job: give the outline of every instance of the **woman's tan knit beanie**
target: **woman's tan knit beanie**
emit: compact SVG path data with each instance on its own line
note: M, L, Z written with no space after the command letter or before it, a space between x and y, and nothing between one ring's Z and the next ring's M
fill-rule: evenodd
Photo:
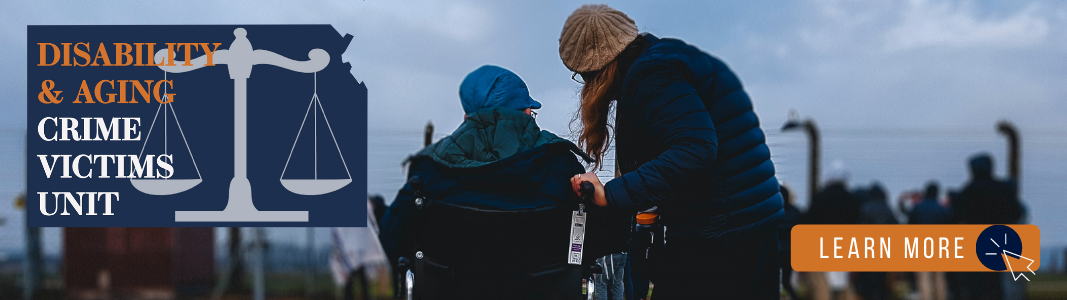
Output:
M624 50L626 46L634 40L638 34L638 30L634 21L624 13L603 4L586 4L574 11L567 19L562 30L559 42L559 50L561 58L566 67L572 71L580 73L600 70Z

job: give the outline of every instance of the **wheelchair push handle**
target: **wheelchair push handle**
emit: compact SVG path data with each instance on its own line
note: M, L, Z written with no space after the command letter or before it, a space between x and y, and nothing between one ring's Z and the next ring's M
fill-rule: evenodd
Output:
M586 202L590 205L594 205L595 188L591 182L586 181L581 183L580 182L579 191L580 197L582 198L582 202L578 204L579 208L579 212L584 213Z
M580 183L579 191L581 196L584 201L592 203L594 199L595 195L595 187L590 181L585 181Z

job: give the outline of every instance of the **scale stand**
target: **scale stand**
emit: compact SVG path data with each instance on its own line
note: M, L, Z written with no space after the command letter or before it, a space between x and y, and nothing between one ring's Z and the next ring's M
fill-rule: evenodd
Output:
M234 30L235 39L229 48L216 50L213 55L213 64L224 64L228 67L230 78L234 80L234 177L230 183L228 204L223 211L175 211L175 222L308 222L308 211L260 211L256 209L252 200L251 188L247 176L247 119L246 115L247 103L247 80L250 76L253 65L267 64L302 73L315 73L325 68L330 60L330 55L323 49L314 49L309 52L307 61L296 61L266 50L253 50L250 42L246 37L246 29L238 28ZM206 62L206 55L192 60L192 66L181 66L186 62L174 60L175 66L158 66L165 71L173 73L182 73L202 68ZM154 59L158 64L168 57L165 49L157 52Z

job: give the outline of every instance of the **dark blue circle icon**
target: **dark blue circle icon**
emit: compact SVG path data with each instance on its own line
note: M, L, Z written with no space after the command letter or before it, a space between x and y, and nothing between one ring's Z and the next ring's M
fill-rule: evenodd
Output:
M1018 259L1022 253L1022 244L1020 236L1010 227L1003 225L993 225L983 230L978 237L976 243L976 253L981 263L990 270L997 271L1007 270L1004 255Z

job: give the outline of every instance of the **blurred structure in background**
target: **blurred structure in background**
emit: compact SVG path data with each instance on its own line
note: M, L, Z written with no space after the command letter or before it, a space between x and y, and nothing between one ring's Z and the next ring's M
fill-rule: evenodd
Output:
M1015 197L1020 200L1021 217L1019 218L1018 223L1023 224L1029 223L1029 218L1026 205L1022 203L1021 192L1022 185L1021 176L1021 146L1020 135L1014 124L1007 120L1000 120L997 125L997 131L1006 137L1008 149L1007 153L1008 159L1008 171L1009 179L1015 184ZM1009 275L1002 274L1001 284L1004 288L1004 293L1005 299L1022 299L1026 298L1026 283L1014 284L1015 280Z
M63 235L64 251L64 280L68 297L72 299L162 299L185 298L205 295L209 293L214 284L214 228L65 228Z
M0 227L0 299L161 299L232 300L253 298L253 251L262 251L262 296L266 299L361 299L365 289L371 299L392 299L387 268L367 267L354 273L361 260L349 255L349 268L330 261L337 245L348 244L343 252L352 253L361 238L343 232L369 228L181 228L26 228L24 207L35 209L33 201L27 204L21 187L6 189L0 217L8 221ZM944 192L968 179L961 159L978 151L987 151L994 156L999 176L1017 182L1019 196L1030 208L1019 222L1039 224L1050 242L1040 250L1043 264L1031 281L1024 285L1011 281L1001 298L1064 299L1067 294L1067 252L1055 228L1063 226L1062 218L1049 218L1050 212L1063 213L1063 183L1067 177L1060 167L1067 157L1067 130L1019 128L1006 122L997 123L994 131L988 126L961 128L892 129L817 128L812 120L792 114L785 127L806 130L804 136L791 131L765 130L777 172L786 180L796 183L793 203L802 212L810 207L810 193L818 191L820 156L846 159L860 182L881 181L890 199L900 199L891 207L905 223L910 212L925 199L920 185L934 178L944 187L934 203L948 206ZM368 131L372 145L368 150L368 193L382 194L385 205L395 197L396 190L406 179L401 163L405 157L424 146L428 135L431 142L451 133L430 131L420 121L409 128L373 128ZM889 274L895 298L922 299L907 273ZM25 131L0 132L0 151L22 150ZM812 299L814 283L805 276L795 276L797 297ZM615 176L612 152L598 174L605 182ZM1023 170L1021 139L1026 134L1026 182L1020 181ZM0 176L9 181L26 176L15 171ZM205 289L221 289L216 295L197 294ZM336 243L335 230L344 241Z
M809 199L813 199L818 190L820 158L820 133L813 119L809 118L801 121L796 109L791 109L788 116L788 119L781 129L782 132L790 131L796 129L803 128L808 138L809 152L809 156L808 160L809 164L808 189L809 195Z
M379 233L377 217L373 214L376 209L374 202L368 197L367 206L367 227L339 227L331 229L333 245L330 257L330 268L335 284L342 287L342 299L348 300L355 299L355 288L358 284L361 296L359 299L373 299L371 294L380 295L389 288L388 280L390 264L378 237ZM431 135L432 128L428 127L427 136ZM369 282L378 282L378 286L372 286Z
M247 287L243 284L244 274L244 266L242 256L241 242L242 238L241 233L241 227L229 227L228 230L229 235L228 254L230 264L226 271L226 287L224 292L236 292L238 293L247 292Z
M25 224L25 232L26 244L23 280L23 299L35 299L41 290L41 285L43 274L43 253L41 245L41 228L29 226ZM23 210L26 210L26 195L23 193L17 197L16 203L16 207ZM29 218L23 218L28 221Z
M1010 178L1016 182L1021 182L1021 160L1020 139L1018 131L1014 125L1014 124L1006 120L1001 120L997 125L997 131L1005 136L1008 141L1008 153L1008 173Z
M428 121L425 129L424 140L423 146L425 147L430 145L433 141L434 131L434 126L432 122L433 121Z

